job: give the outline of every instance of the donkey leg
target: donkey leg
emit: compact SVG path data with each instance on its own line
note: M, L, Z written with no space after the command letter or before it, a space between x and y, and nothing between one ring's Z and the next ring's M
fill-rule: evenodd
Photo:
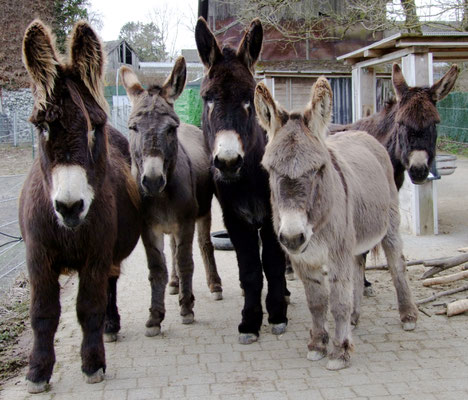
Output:
M60 311L58 275L46 272L51 270L51 267L42 265L37 268L32 267L28 260L28 267L30 279L31 293L30 316L34 339L33 342L33 348L29 358L29 368L26 378L28 382L27 389L29 393L39 393L47 390L55 361L54 342L54 337L59 321Z
M365 269L366 255L362 254L363 255L356 256L356 268L353 272L354 279L353 292L353 309L351 317L351 325L356 326L359 320L362 298L363 294L363 290L362 290L365 279L364 273Z
M239 275L241 286L244 291L244 306L242 312L242 320L238 327L239 334L239 342L242 344L250 344L258 340L259 332L263 316L261 301L261 293L263 285L263 278L259 247L258 232L255 227L243 221L225 213L224 218L225 224L235 249L239 268Z
M105 352L103 338L104 322L107 304L107 297L108 275L104 265L90 265L80 272L79 287L76 306L78 319L83 331L83 336L81 348L82 368L87 383L97 383L103 380L106 367L105 358Z
M170 240L171 251L172 257L172 266L170 279L169 283L169 287L168 291L170 295L174 295L179 294L179 278L177 274L177 266L176 247L176 243L175 239L173 235L171 235Z
M404 330L414 330L418 316L418 310L413 300L412 293L408 281L406 269L406 263L402 251L402 244L401 237L398 230L399 222L399 218L395 219L395 213L393 213L391 218L389 231L382 241L382 246L384 250L391 274L394 285L396 289L399 311ZM398 218L398 210L396 213Z
M223 298L222 293L222 283L218 273L214 256L214 248L212 243L210 234L211 226L211 213L209 212L197 220L198 242L204 265L206 274L207 284L214 300L220 300Z
M165 305L164 300L165 290L168 280L168 276L164 254L164 237L162 233L155 233L151 226L145 226L142 232L142 238L147 257L149 273L148 280L149 278L151 289L151 299L150 314L146 324L146 330L145 335L151 337L160 334L161 328L161 323L164 319L165 315Z
M329 360L326 368L330 370L338 370L348 367L350 363L350 353L353 349L351 333L351 316L353 305L353 289L354 283L353 274L357 268L354 264L355 260L351 257L344 257L342 264L338 266L334 263L330 262L328 275L330 284L330 307L335 323L335 333L333 341L333 351L329 356ZM362 291L362 284L357 290Z
M191 324L194 320L194 314L193 310L195 298L194 299L192 286L193 274L194 269L192 248L193 244L193 239L195 227L195 221L188 221L179 227L179 231L174 235L176 243L177 272L179 277L179 294L180 316L181 314L183 324Z
M301 280L303 284L306 296L308 307L310 311L312 319L312 326L310 332L310 340L308 344L308 350L307 359L311 361L317 361L323 358L327 355L327 347L329 340L329 335L326 326L328 303L328 291L325 282L323 273L321 268L313 268L293 262L292 264L295 271Z
M117 340L117 334L120 330L120 316L118 311L117 302L117 284L118 276L110 276L108 279L107 302L107 307L106 312L104 334L104 342L113 342Z
M272 327L272 334L283 334L286 330L288 320L287 315L286 287L285 268L286 264L285 259L285 255L280 246L271 223L267 221L260 231L260 235L262 242L262 263L268 286L268 290L266 298L266 306L269 316L268 320Z

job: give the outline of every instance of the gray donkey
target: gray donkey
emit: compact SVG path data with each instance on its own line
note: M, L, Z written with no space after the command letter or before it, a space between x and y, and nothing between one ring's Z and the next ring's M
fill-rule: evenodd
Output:
M190 125L181 124L174 110L174 102L184 89L186 77L186 66L184 57L178 57L170 76L162 86L154 85L145 90L132 70L122 66L119 73L132 105L132 110L129 120L132 173L137 180L142 196L142 206L143 220L142 238L147 256L151 289L151 300L150 315L146 325L146 336L154 336L159 334L165 314L164 297L168 276L164 254L164 234L171 234L171 247L173 259L173 269L171 284L175 293L179 292L179 301L181 308L182 323L189 324L194 320L194 298L192 290L193 264L192 248L195 225L197 223L199 245L206 271L208 285L214 299L218 300L222 299L222 291L221 280L217 272L214 256L214 251L210 236L211 220L211 202L213 194L213 187L210 171L210 156L200 129Z
M312 318L311 338L307 359L315 361L326 356L329 336L325 325L329 298L331 311L336 324L333 351L329 354L328 369L335 370L347 367L350 362L350 353L352 349L351 326L356 324L359 318L364 272L358 261L358 256L381 243L384 250L396 289L401 320L406 331L416 328L417 312L408 283L399 230L399 214L398 195L393 178L393 168L386 150L376 139L361 131L349 132L326 138L327 127L331 119L332 101L332 90L327 80L321 76L312 88L311 100L303 112L289 114L276 104L266 86L262 84L257 85L255 95L255 106L260 123L267 131L269 140L262 163L269 173L274 224L280 243L290 257L294 270L302 280ZM329 294L323 276L328 275Z

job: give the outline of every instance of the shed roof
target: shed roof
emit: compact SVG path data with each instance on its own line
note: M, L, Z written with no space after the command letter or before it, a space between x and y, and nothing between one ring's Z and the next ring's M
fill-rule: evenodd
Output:
M413 53L433 53L433 61L447 61L468 60L468 32L461 32L451 31L449 32L423 32L422 34L406 33L398 33L359 49L336 58L350 65L358 64L362 67L384 63L404 56Z

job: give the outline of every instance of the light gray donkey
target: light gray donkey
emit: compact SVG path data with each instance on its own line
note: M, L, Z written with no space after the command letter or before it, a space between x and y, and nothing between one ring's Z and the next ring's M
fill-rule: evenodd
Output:
M399 215L398 194L394 183L392 166L386 149L367 133L358 131L339 134L326 138L327 126L331 120L332 100L332 90L327 80L321 76L312 87L311 101L302 113L288 113L275 103L266 86L262 84L257 85L255 96L255 106L260 123L267 131L269 140L262 163L269 173L274 224L280 242L291 259L294 270L302 280L312 318L311 338L307 359L315 361L326 356L329 337L326 327L328 300L336 324L333 351L329 354L328 369L335 370L347 367L350 362L350 353L352 349L351 326L358 322L361 302L364 272L358 260L358 256L381 243L384 250L396 289L401 320L406 331L416 328L417 309L413 301L406 274L406 267L402 252L402 242L398 231L400 219ZM323 275L328 275L328 289Z
M142 238L148 260L149 276L151 287L151 300L150 315L146 325L146 336L154 336L159 334L165 314L164 297L168 276L164 254L164 234L170 234L173 263L173 270L170 284L173 289L173 294L179 293L179 301L181 308L182 323L189 324L194 320L194 298L192 290L193 264L192 247L195 225L197 223L199 245L206 271L208 285L215 300L222 300L222 291L221 280L217 272L214 256L214 251L210 236L211 220L211 202L213 194L213 186L210 171L210 156L201 130L191 125L181 124L173 106L175 100L183 91L186 78L186 66L184 57L178 57L170 76L162 86L154 85L145 90L132 70L126 67L120 68L120 75L132 105L132 110L129 120L132 173L138 182L142 198L143 227Z

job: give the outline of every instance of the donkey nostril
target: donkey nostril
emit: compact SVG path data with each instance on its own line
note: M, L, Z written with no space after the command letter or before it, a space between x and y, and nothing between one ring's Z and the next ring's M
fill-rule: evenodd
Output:
M55 210L64 216L71 216L76 215L82 212L84 208L84 201L81 199L77 201L72 203L66 203L56 200L55 203Z
M222 165L221 161L219 160L218 156L215 156L214 161L214 165L217 169L221 169Z
M301 246L305 241L305 237L303 233L301 233L298 237L298 241Z
M242 165L243 161L243 159L241 155L238 155L238 156L234 165L234 168L238 168Z
M284 244L285 239L283 234L281 232L279 235L279 239L280 243Z

